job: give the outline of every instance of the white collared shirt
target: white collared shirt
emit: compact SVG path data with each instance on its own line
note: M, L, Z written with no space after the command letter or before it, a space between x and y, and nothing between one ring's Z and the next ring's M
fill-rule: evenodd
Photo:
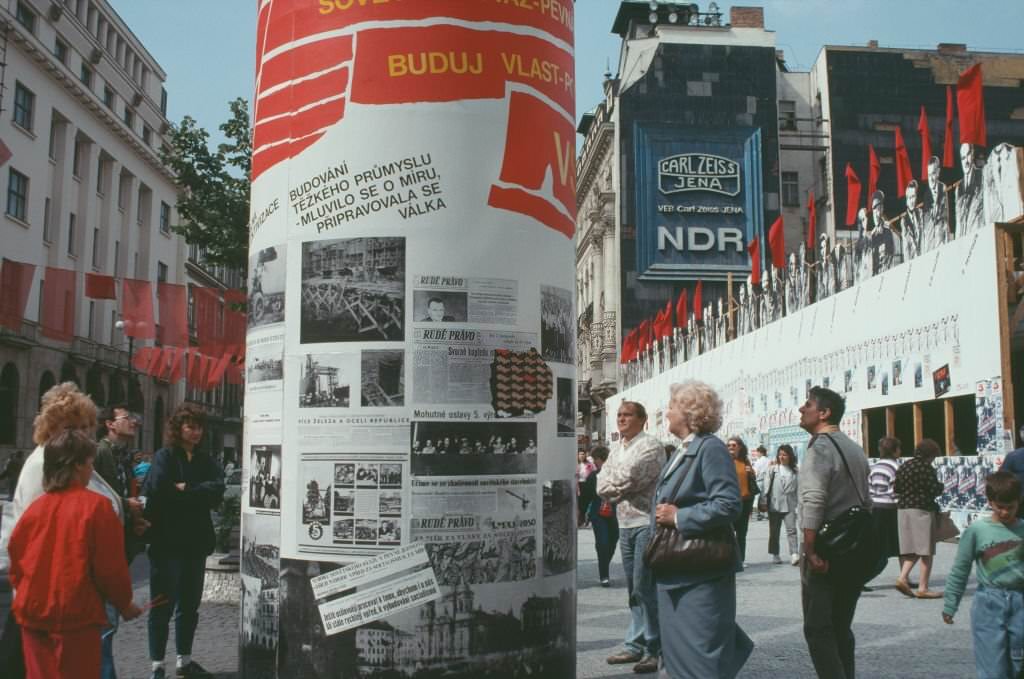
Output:
M677 468L686 452L690 443L694 440L696 434L692 432L683 439L676 454L671 463L667 468L663 478L666 478Z

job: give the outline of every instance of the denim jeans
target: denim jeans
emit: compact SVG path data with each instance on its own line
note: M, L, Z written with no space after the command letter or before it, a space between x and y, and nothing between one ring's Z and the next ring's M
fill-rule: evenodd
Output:
M617 522L614 517L608 518L595 515L591 517L591 524L595 539L595 545L598 561L599 576L601 580L609 579L609 566L614 554L619 538L619 531Z
M148 635L150 659L154 661L164 661L169 632L170 618L174 613L176 654L181 655L191 655L193 641L199 618L198 611L201 602L205 573L205 556L181 556L156 553L151 548L149 556L151 566L150 575L150 594L152 600L162 595L168 603L150 608L148 620Z
M643 554L650 539L650 526L635 528L620 528L620 550L626 579L631 615L631 622L624 641L626 648L635 653L659 657L661 650L656 588L652 572L643 563Z
M971 623L977 674L979 679L1017 679L1024 667L1024 592L987 587L979 585L973 600L971 614Z
M105 609L109 625L101 629L101 679L117 679L114 661L113 648L113 639L118 629L119 619L119 615L115 607L109 603L105 603Z

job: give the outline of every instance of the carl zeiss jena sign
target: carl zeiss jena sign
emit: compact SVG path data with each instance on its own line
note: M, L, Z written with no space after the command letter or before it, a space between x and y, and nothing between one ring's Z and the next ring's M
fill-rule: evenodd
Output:
M705 191L730 196L737 196L740 192L740 165L736 161L720 156L698 153L676 155L664 158L658 164L660 192L667 195L675 193Z

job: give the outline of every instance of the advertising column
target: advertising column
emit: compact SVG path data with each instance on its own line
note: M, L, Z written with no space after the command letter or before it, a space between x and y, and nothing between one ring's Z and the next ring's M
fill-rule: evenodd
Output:
M260 293L260 313L249 312L248 349L250 367L245 404L241 666L246 677L575 677L575 343L574 276L575 166L573 7L569 0L523 3L468 0L263 0L259 3L249 286Z

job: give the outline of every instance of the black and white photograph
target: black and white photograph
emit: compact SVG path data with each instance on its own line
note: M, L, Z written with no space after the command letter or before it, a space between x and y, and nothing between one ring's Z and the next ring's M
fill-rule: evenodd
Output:
M276 650L278 646L277 624L280 558L279 550L280 536L280 518L269 515L246 514L242 523L241 547L239 568L241 589L241 645L239 657L239 671L243 676L269 679L276 676Z
M889 373L883 373L881 380L881 393L883 396L888 395L889 391Z
M400 677L411 679L510 679L517 676L538 679L562 679L573 675L575 666L575 631L572 626L575 597L571 589L555 589L539 592L513 584L488 588L476 588L457 583L441 588L441 598L381 620L328 637L303 630L288 630L282 645L300 644L281 653L280 676L325 679L338 676L338 666L351 669L343 676L353 679ZM298 627L300 619L297 608L281 618Z
M541 285L541 352L544 360L574 365L574 343L573 330L574 324L572 295L571 291L557 287Z
M401 516L402 500L401 493L397 491L391 492L381 492L378 497L378 505L379 503L378 513L382 516Z
M377 542L380 544L399 544L401 540L401 529L399 520L396 518L380 518L379 525L377 531Z
M413 314L416 322L434 323L445 322L466 322L468 317L468 293L463 291L414 290L413 295Z
M850 393L853 389L853 372L850 368L844 371L844 393Z
M332 530L333 542L336 544L351 544L354 540L354 528L355 518L336 518L332 524Z
M286 274L286 246L282 244L257 251L249 257L248 295L247 301L249 327L257 327L277 323L284 322Z
M248 506L253 509L271 509L276 511L280 509L281 474L281 445L252 445L250 449L250 458L248 470L249 488Z
M355 485L355 463L340 463L334 465L334 485L340 487L353 488Z
M380 463L380 488L402 488L402 465L399 463Z
M876 386L876 365L869 365L867 368L867 373L866 386L868 390L873 390Z
M351 386L358 377L359 363L359 355L354 353L331 353L327 354L306 354L302 367L302 377L299 383L299 408L347 408L351 406Z
M361 381L360 398L362 407L397 407L405 405L404 364L405 351L399 350L366 350L361 353Z
M246 360L246 385L251 388L257 385L263 385L269 387L274 386L266 383L279 382L283 379L283 344L278 342L272 342L265 344L258 344L248 349Z
M914 364L914 388L921 388L923 385L923 378L924 372L922 363L918 362Z
M393 341L404 341L405 263L405 239L398 237L374 237L311 241L302 244L302 279L300 339L301 343Z
M537 573L536 540L533 529L515 531L503 531L485 534L479 539L461 541L425 542L426 549L439 584L453 586L462 583L470 585L521 581L535 577Z
M532 474L537 471L537 424L533 422L510 422L470 423L421 421L413 422L411 448L412 455L411 470L412 475L445 476Z
M355 539L356 543L363 543L376 544L378 535L378 519L362 518L357 518L355 521Z
M341 488L335 487L333 497L333 512L335 516L342 515L350 515L354 514L355 506L355 490L348 488Z
M306 525L315 523L326 524L329 520L331 514L332 490L332 481L331 474L324 469L324 465L316 464L304 464L300 470L300 478L305 491L302 501L302 522Z
M557 435L561 437L570 436L575 436L576 423L575 404L575 394L573 388L573 380L569 378L557 378Z
M892 362L892 385L893 387L901 385L903 380L902 375L902 359L897 359Z
M375 489L379 487L379 475L380 471L379 464L375 463L367 463L361 462L356 464L356 488L369 489Z
M543 545L542 562L545 576L556 575L570 571L574 566L576 526L575 507L576 494L574 484L567 480L557 480L543 483Z

